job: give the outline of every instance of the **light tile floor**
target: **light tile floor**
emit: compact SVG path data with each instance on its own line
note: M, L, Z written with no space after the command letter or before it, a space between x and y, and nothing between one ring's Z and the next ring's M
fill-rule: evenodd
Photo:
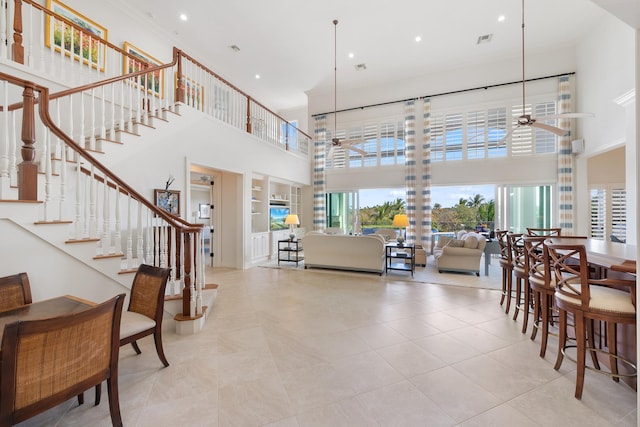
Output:
M636 393L630 387L588 370L584 394L580 401L573 398L575 376L573 363L566 360L559 372L552 369L557 343L552 337L546 359L538 358L539 344L520 332L521 323L512 321L500 308L498 290L431 284L405 280L399 275L383 276L312 270L253 268L245 271L217 269L208 274L209 281L220 284L213 310L202 333L192 336L175 336L170 320L164 337L165 351L172 366L163 369L150 338L141 339L142 355L137 356L129 346L122 348L120 359L120 402L125 426L265 426L276 427L317 426L551 426L568 425L591 426L635 426L637 422ZM93 393L88 391L85 404L79 407L74 399L27 422L26 426L110 426L106 390L98 407L92 406ZM491 275L499 282L500 273Z

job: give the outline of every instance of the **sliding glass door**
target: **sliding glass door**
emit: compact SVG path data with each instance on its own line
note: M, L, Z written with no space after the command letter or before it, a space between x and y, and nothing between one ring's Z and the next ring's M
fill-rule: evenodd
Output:
M506 229L513 232L526 232L526 227L543 228L554 227L555 213L553 207L552 185L530 186L517 186L501 185L498 189L498 202L496 208L496 212L498 212L498 217L496 222L497 228Z
M326 207L327 217L326 221L327 227L336 228L341 228L347 234L359 233L359 224L356 224L359 207L358 200L358 191L353 192L331 193L326 194Z

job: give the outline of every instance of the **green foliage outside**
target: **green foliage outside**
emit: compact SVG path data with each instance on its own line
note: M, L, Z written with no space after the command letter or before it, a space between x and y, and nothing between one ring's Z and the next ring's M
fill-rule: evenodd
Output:
M483 225L492 230L495 217L495 200L486 201L482 195L477 194L467 199L461 198L457 204L451 207L443 208L439 203L435 203L432 208L432 228L442 232L449 231L457 231L462 229L473 230L478 225ZM370 207L361 208L359 212L360 216L360 223L362 228L391 228L394 215L400 213L405 213L405 201L399 198L392 202L385 202L381 205Z

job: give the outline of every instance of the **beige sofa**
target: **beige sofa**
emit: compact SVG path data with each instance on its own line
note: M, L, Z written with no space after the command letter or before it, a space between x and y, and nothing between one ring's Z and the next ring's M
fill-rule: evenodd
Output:
M303 237L302 242L305 268L321 268L373 272L380 274L384 271L385 257L385 242L383 237L379 235L366 235L362 236L344 235L328 235L323 233L309 232Z
M434 250L435 263L439 272L445 271L464 272L470 272L480 276L480 262L486 243L486 239L483 235L473 232L459 232L456 239L449 236L440 236L438 240L438 244Z

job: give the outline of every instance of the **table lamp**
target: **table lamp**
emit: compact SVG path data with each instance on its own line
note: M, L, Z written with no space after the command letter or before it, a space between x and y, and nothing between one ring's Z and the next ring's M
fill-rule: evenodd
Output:
M398 246L402 247L404 246L405 236L402 229L409 226L409 220L407 214L396 214L393 219L392 226L401 228L399 234L397 238Z
M299 219L297 214L288 214L285 218L285 224L290 226L290 232L289 237L290 241L294 241L295 237L294 229L294 225L299 225L300 223Z

